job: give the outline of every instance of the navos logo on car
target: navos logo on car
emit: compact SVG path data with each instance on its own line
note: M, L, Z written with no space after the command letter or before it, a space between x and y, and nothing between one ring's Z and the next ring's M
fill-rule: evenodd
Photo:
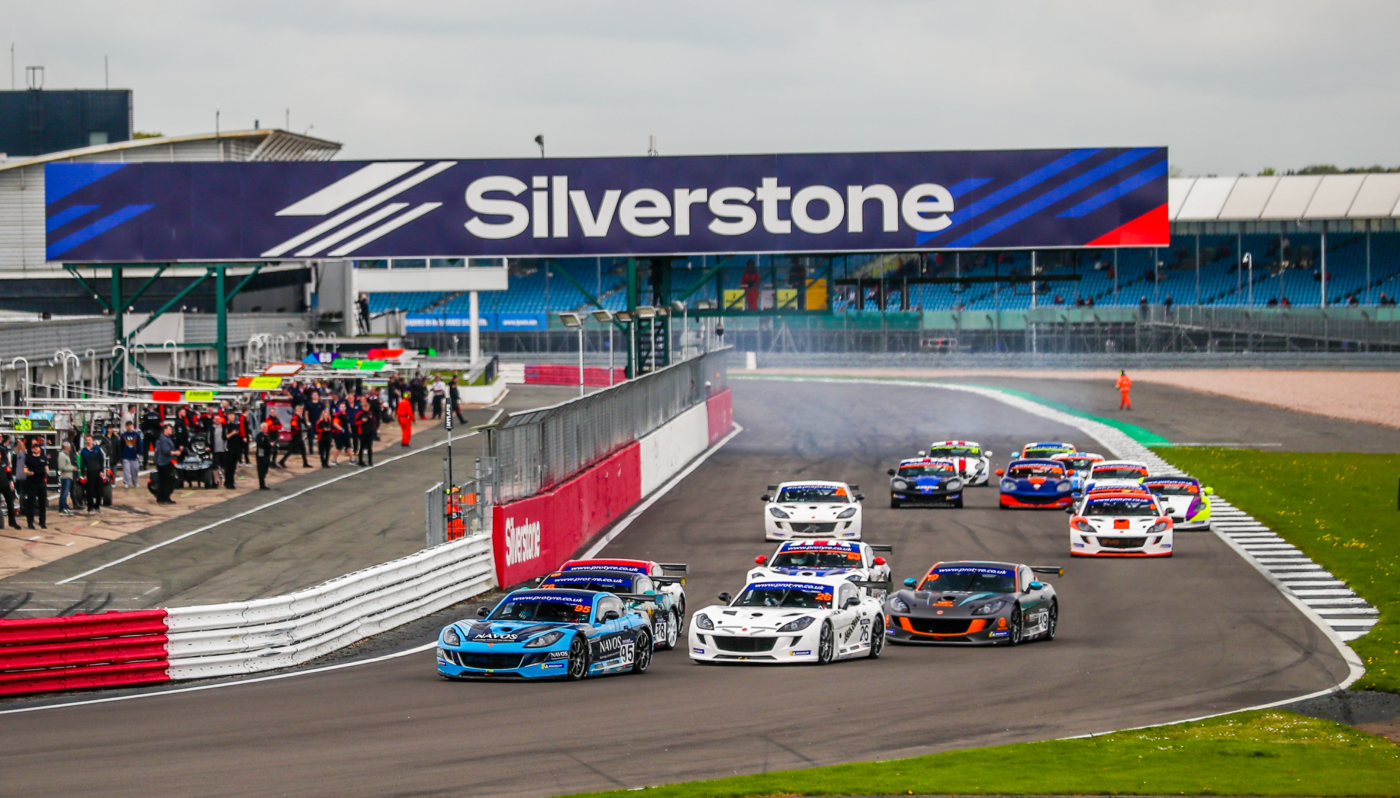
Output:
M515 518L507 518L505 528L506 565L516 565L539 557L541 553L541 525L539 521L525 523L518 525Z

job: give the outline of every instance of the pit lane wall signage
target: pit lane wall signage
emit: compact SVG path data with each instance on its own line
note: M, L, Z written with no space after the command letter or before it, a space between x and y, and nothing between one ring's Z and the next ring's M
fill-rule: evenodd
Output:
M52 163L46 165L47 259L68 262L233 261L312 258L558 256L1140 246L1168 245L1166 147L1048 150L872 153L567 159L194 163Z

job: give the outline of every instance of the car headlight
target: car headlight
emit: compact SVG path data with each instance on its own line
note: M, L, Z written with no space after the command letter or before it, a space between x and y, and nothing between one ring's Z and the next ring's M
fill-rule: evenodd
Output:
M857 507L850 507L837 515L836 518L840 519L851 518L857 513Z
M1150 534L1164 532L1170 525L1167 520L1160 520L1149 528L1148 533Z
M902 479L894 479L892 482L892 487L896 490L904 491L909 489L909 483Z
M973 615L990 615L1000 611L1007 603L1003 600L996 600L974 608L972 612Z
M542 635L524 644L525 648L536 648L548 646L557 642L564 636L565 632L561 630L555 630Z
M1095 532L1091 524L1085 520L1080 519L1073 522L1073 528L1080 531L1090 533Z
M713 630L714 628L713 622L705 614L699 614L694 617L695 624L697 628L707 630Z
M1063 493L1071 491L1073 487L1071 482L1068 480L1062 480L1057 484L1056 491Z
M446 645L453 646L460 646L462 641L460 636L454 627L448 627L443 634L443 641Z
M890 599L889 604L890 608L899 613L908 613L910 610L909 605L899 597L895 596Z
M1001 482L1001 489L1004 491L1014 491L1016 488L1016 482L1010 479L1006 479Z
M769 510L770 514L777 518L781 519L785 519L789 518L788 514L776 507L770 507Z
M805 629L813 623L814 618L809 616L805 616L794 620L784 625L777 630L779 632L797 632Z
M960 489L963 485L962 481L957 479L953 479L946 483L946 489L950 491L954 491Z

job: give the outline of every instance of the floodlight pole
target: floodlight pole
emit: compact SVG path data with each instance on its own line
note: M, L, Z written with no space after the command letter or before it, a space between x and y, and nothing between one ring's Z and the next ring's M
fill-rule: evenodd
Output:
M608 323L609 341L609 387L613 386L615 378L615 355L614 332L615 325Z
M578 356L579 366L579 394L581 398L585 392L584 361L584 317L578 316L578 348L579 352Z

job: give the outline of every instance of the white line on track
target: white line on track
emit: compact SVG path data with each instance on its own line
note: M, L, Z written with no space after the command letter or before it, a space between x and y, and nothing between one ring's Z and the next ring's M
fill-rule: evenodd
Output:
M214 522L147 547L92 569L56 582L55 585L64 585L86 577L106 569L126 562L168 545L256 513L263 510L301 496L328 485L366 473L374 469L447 444L445 439L436 443L380 461L371 466L361 467L349 473L332 478L242 512ZM479 434L472 432L454 439L454 442ZM488 424L500 415L499 411Z

